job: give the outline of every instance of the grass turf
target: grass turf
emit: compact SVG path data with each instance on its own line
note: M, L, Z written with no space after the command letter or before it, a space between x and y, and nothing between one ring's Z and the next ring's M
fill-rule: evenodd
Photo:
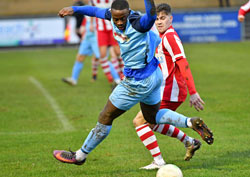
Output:
M0 154L0 176L9 177L26 177L30 176L43 177L81 176L102 177L154 177L157 170L149 171L138 170L140 167L151 163L152 159L149 153L139 140L131 122L139 109L138 105L127 112L114 122L110 135L91 153L83 166L78 166L60 163L53 158L52 153L54 149L70 149L75 150L79 148L90 130L95 126L99 113L103 108L111 91L111 87L106 80L100 68L96 83L91 83L91 63L89 57L86 61L77 86L72 87L60 82L61 77L70 76L77 48L56 48L54 49L16 50L0 51L0 135L1 139ZM156 133L163 156L167 163L173 163L180 167L185 177L219 177L224 176L233 177L237 176L246 177L250 175L249 162L250 164L249 135L250 115L249 111L250 105L250 77L249 42L235 43L185 44L184 48L193 74L197 89L205 102L205 110L197 113L194 108L189 108L188 99L177 111L188 116L199 116L203 118L209 127L213 130L215 140L213 145L209 146L204 141L201 148L189 162L184 161L185 148L179 141ZM29 79L31 77L37 79L55 100L75 130L65 131L62 125L47 99ZM200 139L198 134L189 129L181 129L191 136Z

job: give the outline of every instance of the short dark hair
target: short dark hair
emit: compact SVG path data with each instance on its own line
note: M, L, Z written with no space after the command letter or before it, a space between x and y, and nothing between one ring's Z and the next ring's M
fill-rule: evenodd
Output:
M163 11L164 12L168 15L171 15L171 9L170 5L169 5L165 3L162 3L158 5L157 4L156 11L157 14Z
M127 0L114 0L111 6L111 9L120 10L129 9L129 5Z

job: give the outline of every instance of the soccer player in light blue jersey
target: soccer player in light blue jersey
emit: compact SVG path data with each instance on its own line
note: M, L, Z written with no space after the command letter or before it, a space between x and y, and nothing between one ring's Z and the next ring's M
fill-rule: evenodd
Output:
M124 61L124 72L125 78L112 92L102 112L100 113L96 127L91 130L80 149L75 152L60 150L56 150L52 153L56 159L62 162L80 165L84 163L89 153L99 145L108 135L112 127L113 120L121 115L135 105L135 104L140 103L141 110L146 121L153 124L170 124L181 127L192 127L195 123L190 120L192 119L168 109L163 109L159 110L161 98L160 91L161 82L163 80L161 71L158 66L159 62L154 56L155 50L160 42L160 38L155 33L150 31L156 19L156 8L153 0L144 0L146 11L146 13L142 16L129 8L129 3L125 0L116 0L111 4L111 9L99 8L90 6L78 7L66 7L59 11L59 16L63 17L77 12L89 16L110 20L112 24L114 37L118 41L121 52L121 56ZM207 127L202 126L196 126L200 129L200 133L207 132Z
M99 49L98 47L95 27L95 19L92 18L94 17L85 17L85 19L83 21L82 26L84 26L84 29L82 35L82 39L80 45L72 71L72 73L71 77L66 78L62 78L62 81L69 84L73 86L76 85L80 74L84 66L84 61L87 56L89 56L93 55L92 60L93 64L92 65L93 68L92 69L93 71L97 70L98 64L98 60L100 57ZM93 74L93 80L97 79L96 78L96 74L94 72Z

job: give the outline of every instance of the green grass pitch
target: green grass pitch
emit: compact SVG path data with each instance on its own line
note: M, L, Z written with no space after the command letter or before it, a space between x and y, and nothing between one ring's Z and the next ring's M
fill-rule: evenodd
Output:
M152 159L150 154L139 140L133 127L132 121L139 109L138 105L133 108L114 121L113 127L110 134L88 157L86 163L82 166L78 166L60 163L52 157L52 152L56 149L68 149L77 150L82 144L89 131L95 126L99 114L106 102L111 91L111 87L107 82L99 66L98 80L94 83L91 82L91 63L89 57L86 61L77 86L71 87L61 82L61 78L70 75L78 48L54 48L48 49L12 50L0 51L0 170L0 177L84 177L152 177L156 176L156 171L143 171L138 168L151 163ZM184 44L184 48L193 74L197 89L205 102L205 111L198 112L189 107L188 99L177 111L188 116L199 116L203 118L209 127L213 130L215 140L213 145L209 146L203 140L201 148L189 162L184 161L185 148L179 141L156 133L163 156L167 163L175 164L180 167L185 177L250 177L250 143L250 68L250 42L237 43ZM39 88L32 82L32 78L40 83L54 101L50 102ZM190 136L200 139L199 135L190 129L181 129ZM62 119L54 110L60 110L66 121L62 121ZM52 107L56 104L57 108Z

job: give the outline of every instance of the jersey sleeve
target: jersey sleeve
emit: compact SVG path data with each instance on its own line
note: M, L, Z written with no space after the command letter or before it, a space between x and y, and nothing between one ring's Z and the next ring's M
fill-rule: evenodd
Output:
M137 13L130 15L130 21L133 27L134 28L138 31L144 33L150 30L154 24L156 17L156 13L154 1L150 0L144 0L146 12L143 16L141 16Z
M185 55L184 51L183 46L180 39L177 36L170 32L171 33L167 33L163 39L163 43L165 48L169 53L171 56L173 62L177 62L175 61L179 60L183 58L186 58Z
M246 14L246 13L250 12L250 1L247 1L249 2L240 7L238 14L238 15L242 15L245 16Z
M178 66L179 68L179 69L181 73L181 74L185 80L186 83L188 88L189 94L192 95L196 93L197 92L195 86L193 77L188 63L185 57L184 59L176 61L177 68Z
M85 6L72 6L72 7L74 11L74 13L78 13L83 15L92 16L90 17L95 17L108 20L111 20L111 13L109 9L107 8L100 8L92 6L87 5Z

